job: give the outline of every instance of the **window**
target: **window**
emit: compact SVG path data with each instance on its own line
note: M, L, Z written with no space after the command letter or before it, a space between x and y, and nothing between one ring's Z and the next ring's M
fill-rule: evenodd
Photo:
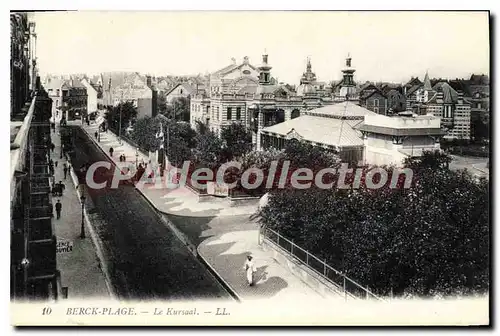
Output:
M478 103L477 106L478 109L481 109L481 103Z
M241 107L237 107L236 110L236 120L241 120Z
M379 108L378 107L374 107L374 111L372 112L379 113Z
M220 118L219 111L220 113L219 108L219 106L217 106L216 109L216 119L219 120Z
M59 96L60 95L60 91L58 88L56 91L56 96Z
M379 99L374 99L374 106L378 107L379 105Z
M60 106L59 105L59 100L56 100L56 107Z
M229 107L227 109L227 120L232 120L232 109L233 108Z
M183 94L183 89L180 89L180 94Z

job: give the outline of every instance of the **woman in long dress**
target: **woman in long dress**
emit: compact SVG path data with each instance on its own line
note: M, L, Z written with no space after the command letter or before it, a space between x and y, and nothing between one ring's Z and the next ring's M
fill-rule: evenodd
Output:
M252 256L247 256L247 259L245 263L244 268L246 272L246 275L249 286L252 286L253 284L253 280L254 272L256 272L255 264L254 264Z

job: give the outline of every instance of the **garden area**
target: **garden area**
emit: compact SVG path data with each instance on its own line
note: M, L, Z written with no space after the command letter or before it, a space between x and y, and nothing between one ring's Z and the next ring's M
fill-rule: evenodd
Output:
M429 152L419 159L407 160L406 167L413 169L414 175L410 188L391 188L369 189L362 183L359 189L342 189L334 188L327 190L317 188L276 190L271 192L268 205L261 210L261 224L278 232L369 289L378 296L417 296L482 294L489 290L489 183L484 179L477 181L465 171L452 171L447 168L450 158L440 153ZM390 172L394 170L390 167L385 167Z

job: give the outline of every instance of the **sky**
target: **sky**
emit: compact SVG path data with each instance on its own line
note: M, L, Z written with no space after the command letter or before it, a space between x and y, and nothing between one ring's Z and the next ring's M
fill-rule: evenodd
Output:
M41 12L34 15L37 34L37 56L41 74L99 73L109 71L134 71L156 75L192 75L213 72L231 63L233 56L239 63L248 55L251 64L257 66L261 63L263 53L268 52L272 75L285 83L297 84L305 68L307 56L311 58L312 68L320 81L340 80L348 53L352 58L352 66L356 69L355 80L362 83L367 80L376 81L406 82L413 76L423 78L427 70L431 78L467 78L473 73L489 74L489 25L487 12L326 12L279 11L215 12L119 11L105 12L80 11L76 12Z

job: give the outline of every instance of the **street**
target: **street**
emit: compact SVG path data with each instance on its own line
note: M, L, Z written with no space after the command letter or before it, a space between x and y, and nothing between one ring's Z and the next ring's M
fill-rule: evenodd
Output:
M109 266L112 285L119 298L148 300L155 299L164 299L183 300L229 298L229 295L208 270L191 254L187 248L168 228L159 215L132 185L120 185L117 189L95 190L86 189L94 206L90 211L95 212L101 220L95 223L96 230L103 245ZM107 161L107 157L95 147L82 130L77 127L72 127L76 135L75 145L76 151L72 158L72 165L76 168L85 163L92 163L98 161Z

